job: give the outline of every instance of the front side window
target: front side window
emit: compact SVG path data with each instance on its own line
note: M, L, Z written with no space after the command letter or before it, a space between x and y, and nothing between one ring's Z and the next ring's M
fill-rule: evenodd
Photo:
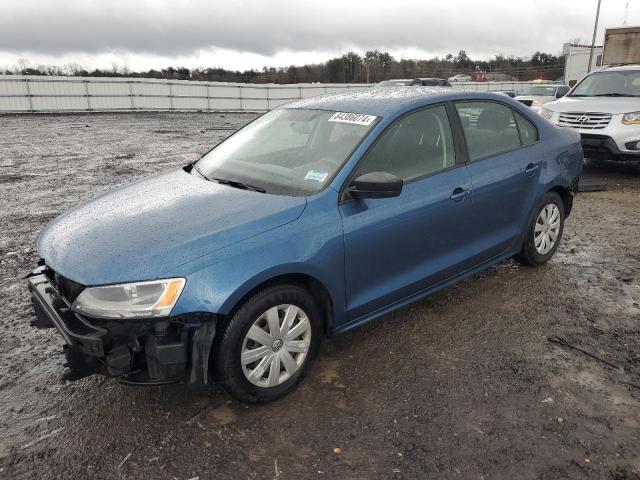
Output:
M409 114L396 121L392 126L385 131L359 165L355 176L373 172L381 172L390 173L407 181L437 172L455 165L455 154L451 129L445 106L437 106Z
M462 102L455 105L460 118L467 144L469 155L471 161L506 152L521 147L518 129L511 108L501 104L492 102Z
M307 109L288 109L284 108L271 111L245 127L209 152L196 163L197 170L210 180L240 182L271 194L302 196L317 193L328 183L353 151L368 134L378 118L370 115Z

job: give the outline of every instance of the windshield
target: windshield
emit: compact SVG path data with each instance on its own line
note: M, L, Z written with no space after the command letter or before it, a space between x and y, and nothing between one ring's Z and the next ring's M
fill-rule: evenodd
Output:
M555 96L556 87L552 86L532 86L525 90L524 95L531 96Z
M366 136L377 120L376 116L319 110L299 109L278 109L267 113L237 132L205 155L195 164L198 171L209 179L231 184L243 184L257 190L263 190L267 193L283 195L302 196L317 193L329 182L348 157Z
M569 96L573 97L586 96L611 96L636 97L640 96L640 70L618 70L620 71L597 72L585 77L579 85L575 87Z

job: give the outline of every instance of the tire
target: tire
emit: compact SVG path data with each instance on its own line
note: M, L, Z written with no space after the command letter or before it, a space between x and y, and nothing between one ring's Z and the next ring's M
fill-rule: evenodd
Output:
M282 284L265 288L257 292L242 304L221 329L214 342L213 369L217 383L236 399L246 403L264 403L273 401L287 395L299 384L311 367L319 351L321 340L323 319L321 310L312 295L305 289L296 285ZM291 336L303 328L304 332L301 336L289 338L288 334L281 332L271 336L270 321L276 318L282 330L289 314L296 316L291 323ZM258 358L255 362L247 363L241 360L242 355L254 356ZM306 352L289 350L309 344ZM256 328L263 330L262 334L256 336ZM278 315L269 317L267 313L273 314L274 308ZM266 346L273 338L277 338L272 345ZM289 310L289 305L298 309ZM297 369L293 365L289 359L293 360ZM261 367L266 369L261 375ZM271 368L277 364L279 368ZM261 341L254 341L255 337Z
M545 194L535 206L532 217L526 231L521 251L515 257L516 260L525 265L532 266L539 266L544 264L553 256L559 245L563 234L565 217L565 209L563 201L557 193L550 191ZM555 221L550 224L544 225L544 219L540 217L545 209L549 212L555 212L557 208L558 222L557 232L552 245L547 244L548 250L540 245L536 246L539 235L547 234L547 239L552 238L554 230L551 226L555 225ZM544 230L541 232L536 232L536 226Z

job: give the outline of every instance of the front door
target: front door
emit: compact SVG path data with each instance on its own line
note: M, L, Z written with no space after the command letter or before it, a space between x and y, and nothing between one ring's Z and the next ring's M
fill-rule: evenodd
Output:
M420 110L403 116L385 131L361 161L356 170L356 176L371 172L387 172L402 178L405 182L401 195L395 198L373 199L348 199L339 206L344 228L346 292L349 320L354 320L449 278L464 269L467 255L465 248L469 233L468 226L470 222L468 207L471 201L471 182L466 166L456 163L453 138L446 107L441 105Z

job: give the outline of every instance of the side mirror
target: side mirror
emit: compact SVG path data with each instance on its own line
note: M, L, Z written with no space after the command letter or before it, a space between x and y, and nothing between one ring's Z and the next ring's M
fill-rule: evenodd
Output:
M402 191L403 185L403 180L395 175L383 172L372 172L356 177L351 183L348 189L349 194L355 198L389 198L399 196Z
M568 92L566 92L563 90L558 90L555 97L557 98L561 98Z

